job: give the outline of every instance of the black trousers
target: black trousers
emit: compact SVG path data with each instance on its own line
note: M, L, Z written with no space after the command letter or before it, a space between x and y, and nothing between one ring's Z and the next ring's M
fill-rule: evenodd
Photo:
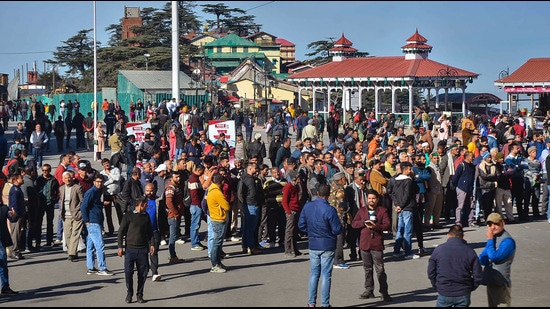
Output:
M137 269L137 283L136 296L143 296L144 289L144 285L146 280L149 269L149 257L148 259L149 248L126 248L124 264L125 278L127 290L127 295L134 295L134 284L133 277L136 267Z

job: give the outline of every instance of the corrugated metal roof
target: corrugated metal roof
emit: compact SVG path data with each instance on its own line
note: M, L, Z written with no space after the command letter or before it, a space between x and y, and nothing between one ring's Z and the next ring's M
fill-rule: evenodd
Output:
M236 67L240 65L241 63L241 61L216 61L211 63L217 67Z
M261 46L249 40L243 38L235 34L229 34L225 36L212 42L205 44L204 47L216 47L220 46L225 47L223 46L235 47L242 46L255 47L259 47Z
M497 83L524 83L522 82L539 83L550 82L550 58L531 58L529 60L508 76L501 79L494 81Z
M140 89L146 89L150 90L159 89L171 89L172 85L172 71L158 71L150 70L146 71L142 70L119 70L119 74L123 75L133 84ZM181 71L179 73L179 82L180 88L186 88L189 83L192 79L188 75Z
M385 57L349 58L342 61L334 61L288 76L288 79L319 78L341 78L352 77L356 78L379 77L437 77L440 70L447 70L448 67L451 70L456 70L456 76L463 77L473 77L477 78L479 74L443 64L429 59L422 59L406 60L404 56L389 56Z
M213 59L235 59L256 58L265 58L265 54L262 52L236 52L234 53L213 53L209 55L208 54L208 58Z
M295 46L295 44L289 41L282 38L276 38L276 43L280 44L282 46Z

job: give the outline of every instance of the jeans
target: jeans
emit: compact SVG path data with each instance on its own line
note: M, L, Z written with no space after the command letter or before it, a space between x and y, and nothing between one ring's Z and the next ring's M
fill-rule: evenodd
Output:
M176 257L177 257L177 255L175 249L175 243L176 239L178 236L179 229L181 222L181 217L179 216L177 217L168 218L169 230L169 238L168 247L170 255L171 258Z
M438 294L438 295L436 303L436 307L469 307L471 303L470 294L464 296L450 297L445 296Z
M242 244L243 248L247 248L251 249L256 247L257 245L254 240L255 239L254 235L258 218L257 214L258 210L258 206L254 205L246 205L246 207L243 206L242 208L243 214L242 239Z
M322 276L321 287L321 306L328 307L330 304L330 296L331 280L334 258L334 251L309 250L310 264L310 272L308 294L308 305L312 305L316 304L317 292L319 277Z
M211 219L209 215L207 215L207 247L208 257L211 258L212 254L212 250L213 236L214 238L213 232L212 223Z
M200 206L198 205L190 205L191 221L190 233L191 247L199 246L200 242L199 235L199 230L201 226L201 220L202 210Z
M403 210L398 213L398 224L395 241L394 248L394 254L398 254L400 252L404 240L404 252L406 256L411 254L412 243L413 219L413 211L403 211Z
M34 147L32 149L32 153L36 160L38 168L42 166L43 156L42 149L41 149Z
M86 259L87 269L94 269L95 259L97 257L98 266L99 270L107 270L105 252L105 247L102 235L102 227L97 223L91 223L86 226L88 233L86 240L87 240L86 247ZM95 250L95 255L93 254Z
M220 265L221 261L221 255L224 235L225 231L225 226L226 228L225 222L214 221L210 221L212 228L212 233L213 235L211 244L209 244L209 249L211 254L210 258L212 266Z
M6 249L2 244L0 241L0 274L1 290L4 291L10 289L8 271L8 266Z

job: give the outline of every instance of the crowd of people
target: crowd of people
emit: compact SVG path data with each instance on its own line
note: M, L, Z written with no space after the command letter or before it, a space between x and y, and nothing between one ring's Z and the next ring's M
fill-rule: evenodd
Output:
M240 241L243 254L255 255L271 248L282 247L287 259L302 255L298 241L308 238L312 268L308 305L315 306L317 279L329 280L333 269L349 269L347 262L361 259L365 273L365 290L359 297L363 299L374 297L373 269L377 274L382 300L391 301L383 262L384 240L394 239L393 257L397 259L417 259L432 253L423 245L424 234L443 228L445 220L457 227L449 233L460 239L463 227L478 228L494 211L508 224L547 216L548 192L545 160L550 148L550 139L536 131L530 144L525 142L527 129L521 115L500 115L490 120L479 121L470 114L463 118L461 138L450 135L450 121L445 114L433 117L427 106L417 107L411 133L400 116L388 112L377 118L375 112L361 109L343 121L339 110L333 108L325 118L317 111L310 117L307 111L289 106L270 115L263 132L254 129L254 115L219 102L214 106L209 102L200 109L172 99L145 106L138 100L129 116L116 104L102 103L103 121L95 124L90 112L86 118L73 106L70 114L66 104L52 130L62 126L63 132L55 133L60 160L56 168L42 162L42 151L49 146L49 132L42 132L38 119L49 121L40 107L23 123L18 123L4 170L3 201L16 215L10 217L12 245L7 247L10 259L23 259L25 250L40 250L42 238L40 224L46 214L45 246L66 245L68 260L77 262L85 247L88 274L113 275L106 266L103 237L118 236L119 256L125 255L125 269L128 292L126 301L131 303L134 292L132 278L135 267L138 273L137 300L142 303L144 282L150 267L153 281L163 280L157 268L159 246L168 245L170 265L181 263L175 244L191 242L191 250L205 250L212 263L210 273L224 273L229 268L221 262L227 254L223 250L224 241ZM208 121L215 119L235 120L237 141L231 146L223 133L213 142L208 137ZM99 150L94 156L104 169L96 169L76 153L63 148L64 137L69 147L70 133L67 123L77 129L77 149L91 150L96 143ZM141 120L150 124L140 144L126 129L126 123ZM307 208L322 209L334 223L330 227L313 224L320 213ZM329 286L322 287L323 306L329 305ZM203 221L207 226L207 236L202 240L199 231ZM56 204L59 220L55 234L53 230ZM119 229L115 230L113 208L118 219ZM323 143L325 127L330 144ZM106 144L110 149L110 157L104 157ZM512 206L517 208L517 220ZM417 247L413 251L413 237Z

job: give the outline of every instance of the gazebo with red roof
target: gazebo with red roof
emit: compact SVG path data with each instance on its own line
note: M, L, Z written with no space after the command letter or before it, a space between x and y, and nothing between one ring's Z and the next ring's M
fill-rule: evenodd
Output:
M544 112L550 111L550 58L531 58L515 71L508 75L508 70L501 72L499 79L495 80L494 85L503 90L507 93L509 102L512 103L512 94L526 94L531 96L532 105L534 105L534 95L538 95L539 109ZM510 104L510 110L512 110L512 106ZM516 104L520 103L516 100Z
M334 61L307 70L290 75L287 79L298 86L298 105L302 107L301 96L302 91L321 92L341 91L345 119L352 91L361 93L365 90L375 92L375 110L378 117L380 113L379 109L380 101L379 91L392 91L392 113L396 114L396 91L409 90L409 112L403 116L412 126L413 100L414 89L428 90L428 98L431 89L435 89L436 97L438 99L439 90L443 89L447 94L450 89L461 89L463 98L462 103L462 111L464 115L466 108L465 90L468 82L472 83L480 74L447 65L428 59L428 53L432 51L432 46L426 44L427 40L416 29L416 33L406 40L407 44L401 47L404 56L360 57L354 57L355 48L351 48L352 42L343 36L334 44L334 48L330 50ZM330 110L330 99L323 112ZM315 110L316 102L313 94L313 110ZM439 108L439 100L436 100L436 107Z

